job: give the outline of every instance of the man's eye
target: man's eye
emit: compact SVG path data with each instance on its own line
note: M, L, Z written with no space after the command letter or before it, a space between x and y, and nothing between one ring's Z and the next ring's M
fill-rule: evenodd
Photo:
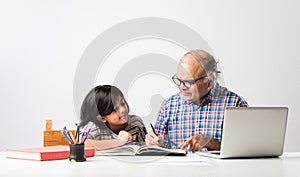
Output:
M184 81L184 84L187 85L191 85L193 83L190 81Z

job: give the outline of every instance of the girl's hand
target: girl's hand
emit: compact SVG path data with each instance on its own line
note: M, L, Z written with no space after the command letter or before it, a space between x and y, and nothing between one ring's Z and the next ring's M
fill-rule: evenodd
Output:
M122 145L126 143L126 142L132 139L132 136L130 135L131 134L125 131L120 131L117 138L121 146Z

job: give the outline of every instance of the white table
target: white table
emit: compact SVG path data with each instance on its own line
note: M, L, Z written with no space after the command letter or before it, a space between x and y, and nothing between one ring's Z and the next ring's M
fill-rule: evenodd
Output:
M117 176L124 177L128 176L137 177L145 176L154 177L175 177L179 176L190 177L196 176L211 177L219 176L230 177L262 177L266 176L275 177L300 177L300 152L296 152L284 153L283 157L275 158L238 159L221 160L202 157L198 156L201 162L186 162L185 160L181 163L173 161L172 157L159 157L172 162L166 163L161 163L163 162L150 159L154 157L109 157L99 156L88 158L86 162L70 162L67 160L43 161L45 162L24 160L7 159L4 152L0 152L0 176L3 177L20 176L25 177L33 177L37 176L44 177L95 177L108 177ZM139 158L139 163L129 160L133 158ZM182 157L185 158L192 158L190 157Z

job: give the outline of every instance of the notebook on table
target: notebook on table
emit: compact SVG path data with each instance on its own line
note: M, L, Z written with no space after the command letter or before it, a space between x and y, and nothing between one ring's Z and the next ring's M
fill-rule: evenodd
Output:
M276 157L282 155L283 151L286 130L288 111L288 107L227 107L225 110L221 147L220 151L215 151L197 152L198 155L217 158L232 158L267 157Z
M25 148L7 149L6 152L6 157L9 158L19 159L30 160L36 160L41 161L54 160L67 159L70 153L70 147L68 146L46 146L48 147L43 147ZM85 153L86 157L93 157L95 154L95 149L93 148L85 148Z

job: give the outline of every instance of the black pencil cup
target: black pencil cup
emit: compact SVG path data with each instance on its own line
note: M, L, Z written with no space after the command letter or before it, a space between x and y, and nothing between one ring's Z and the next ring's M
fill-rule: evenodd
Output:
M86 161L85 151L84 146L84 144L70 144L70 149L69 160L72 162L82 162Z

